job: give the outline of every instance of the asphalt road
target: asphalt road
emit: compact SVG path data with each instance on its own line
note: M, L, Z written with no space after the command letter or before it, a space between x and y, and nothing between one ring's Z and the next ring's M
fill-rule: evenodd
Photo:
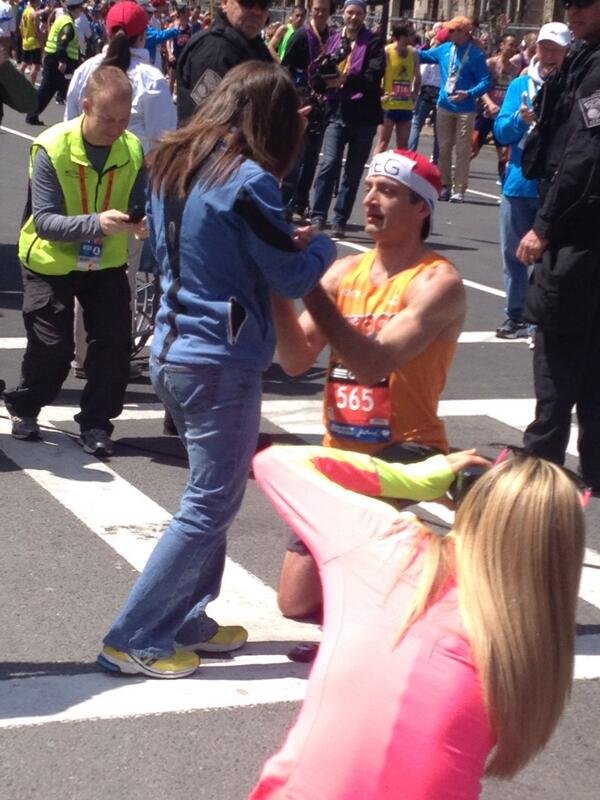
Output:
M176 508L187 473L179 441L161 436L160 410L145 377L129 386L126 411L115 427L116 453L107 465L85 455L70 437L77 430L72 418L82 383L70 376L55 406L45 412L43 444L12 441L5 411L0 407L1 533L0 610L0 799L103 800L108 797L190 797L214 800L243 800L254 782L265 758L278 746L295 715L304 690L306 669L287 660L286 653L295 641L318 638L318 629L281 620L273 600L285 539L285 528L250 479L242 510L229 535L229 562L215 615L222 622L242 622L251 630L251 644L234 660L207 659L195 678L170 682L119 679L101 674L93 663L104 632L122 604L157 535ZM487 148L473 164L471 190L464 206L438 205L431 245L457 264L467 284L468 312L465 330L441 406L453 447L476 446L489 455L498 452L497 442L518 443L532 412L531 353L525 343L495 341L493 331L503 318L502 280L498 249L498 215L493 152ZM596 800L600 783L599 745L600 657L600 501L593 499L587 511L588 546L578 614L577 675L569 708L547 750L511 783L485 782L484 800ZM14 112L6 111L0 145L0 374L10 386L17 381L24 336L20 314L21 294L15 244L26 194L28 138L33 132ZM262 441L318 441L323 373L318 366L306 376L291 381L274 365L265 376ZM361 206L356 208L348 240L337 248L342 255L370 244L360 229ZM47 123L59 121L61 109L52 105L43 117Z

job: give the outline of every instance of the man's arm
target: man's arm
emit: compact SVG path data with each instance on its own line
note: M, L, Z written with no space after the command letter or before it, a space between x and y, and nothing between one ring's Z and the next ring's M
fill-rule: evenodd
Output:
M268 43L268 48L275 62L279 64L280 60L278 52L278 48L282 42L285 34L287 30L287 24L281 24L278 28L274 34L271 38Z
M288 374L293 376L302 374L312 366L321 352L327 344L327 340L308 311L304 311L298 318L294 302L273 293L273 313L277 336L277 356L282 369ZM345 273L355 265L359 257L351 256L336 261L322 277L321 286L334 303L340 281Z
M415 49L413 49L414 67L414 75L412 91L413 91L413 97L415 101L419 94L421 89L422 81L420 67L420 63L419 52Z
M458 324L464 316L465 304L464 289L459 275L451 265L441 265L424 276L410 294L407 307L391 319L374 338L364 336L343 317L331 299L320 286L304 297L305 305L322 332L345 365L362 385L373 385L421 353L453 323Z

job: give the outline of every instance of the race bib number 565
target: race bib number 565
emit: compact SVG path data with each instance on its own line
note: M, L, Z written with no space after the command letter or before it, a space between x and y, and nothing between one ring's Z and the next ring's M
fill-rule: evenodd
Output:
M391 403L388 378L373 386L365 386L358 383L351 372L339 363L332 365L329 373L326 392L328 425L330 433L339 438L375 443L387 442L391 441L390 419L391 415Z

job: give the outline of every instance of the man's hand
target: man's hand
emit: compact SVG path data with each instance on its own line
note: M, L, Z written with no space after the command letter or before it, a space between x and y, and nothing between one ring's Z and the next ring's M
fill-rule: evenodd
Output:
M469 95L467 91L461 90L456 90L450 97L451 100L458 103L463 102L469 99Z
M530 125L537 120L536 114L534 112L529 106L527 100L527 92L523 92L521 99L521 105L519 109L519 114L522 121L528 125Z
M516 253L517 259L526 265L531 265L540 260L548 244L547 240L540 238L534 230L530 230L522 239L517 249Z
M58 71L62 74L64 75L66 72L67 66L66 62L59 62L57 66Z
M106 236L117 234L127 231L133 233L139 226L130 223L128 214L115 209L111 209L100 213L99 216L100 225L103 233Z
M491 116L490 117L494 118L498 115L500 108L496 103L492 102L486 104L487 113Z
M450 468L455 474L466 468L475 466L488 467L488 468L492 466L489 460L481 456L477 455L475 448L469 450L447 454L446 459Z

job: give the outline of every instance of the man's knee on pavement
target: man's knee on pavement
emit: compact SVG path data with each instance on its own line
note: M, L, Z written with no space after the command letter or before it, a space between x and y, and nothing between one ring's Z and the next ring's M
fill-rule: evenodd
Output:
M320 612L322 604L322 593L320 579L317 567L310 553L301 553L288 550L285 555L281 573L277 597L279 609L284 616L296 619L301 619L315 615Z

